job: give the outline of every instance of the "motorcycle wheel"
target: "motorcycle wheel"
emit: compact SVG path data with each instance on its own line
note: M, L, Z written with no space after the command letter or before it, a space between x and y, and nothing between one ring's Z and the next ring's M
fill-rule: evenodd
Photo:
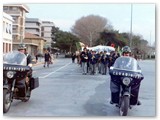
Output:
M3 89L3 113L7 113L9 111L11 104L12 100L11 99L11 93L9 93L8 89Z
M122 101L121 99L120 110L120 115L123 116L127 116L128 112L129 104L129 99L130 101L129 96L123 96Z

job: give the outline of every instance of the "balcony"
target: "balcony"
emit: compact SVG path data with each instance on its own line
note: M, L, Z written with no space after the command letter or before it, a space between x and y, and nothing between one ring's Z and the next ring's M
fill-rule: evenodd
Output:
M22 12L20 11L16 11L4 10L4 12L6 12L8 14L12 15L12 14L20 16L22 16Z
M25 28L29 28L36 29L41 29L41 27L40 26L32 25L26 25Z

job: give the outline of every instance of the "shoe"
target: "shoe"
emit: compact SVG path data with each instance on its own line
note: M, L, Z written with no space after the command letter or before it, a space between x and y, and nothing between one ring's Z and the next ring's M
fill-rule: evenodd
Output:
M137 105L141 105L141 103L138 99Z

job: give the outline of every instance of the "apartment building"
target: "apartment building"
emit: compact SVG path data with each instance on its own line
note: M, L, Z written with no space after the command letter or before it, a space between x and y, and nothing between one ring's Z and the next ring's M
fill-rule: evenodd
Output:
M51 47L52 39L52 28L54 25L54 23L50 21L42 21L41 33L41 37L42 37L47 40L45 48L46 47Z
M8 52L12 51L12 28L13 20L11 16L3 12L3 52L4 54Z
M14 20L13 25L13 49L17 49L19 43L22 42L25 36L25 23L26 13L30 12L29 11L29 8L24 4L4 4L3 7L3 12L4 12L12 16L13 20Z
M25 21L25 31L29 33L31 33L37 36L41 37L41 24L42 22L37 18L26 18Z

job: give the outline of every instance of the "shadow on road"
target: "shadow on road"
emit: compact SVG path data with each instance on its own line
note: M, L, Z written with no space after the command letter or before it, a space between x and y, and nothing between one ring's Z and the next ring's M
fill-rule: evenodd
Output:
M119 116L118 108L117 108L113 105L112 105L109 103L110 99L110 90L108 86L108 83L102 83L104 84L100 84L97 88L96 86L95 92L96 93L92 96L90 98L86 103L84 106L85 111L86 109L87 116ZM110 81L105 81L108 82Z

